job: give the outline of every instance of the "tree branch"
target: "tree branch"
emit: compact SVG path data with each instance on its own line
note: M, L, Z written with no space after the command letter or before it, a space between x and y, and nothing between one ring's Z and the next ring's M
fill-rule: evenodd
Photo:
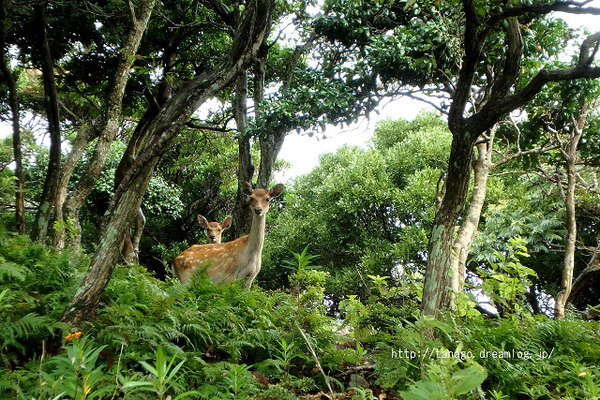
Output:
M543 86L551 82L565 81L584 78L589 78L591 79L600 78L600 67L575 66L575 67L559 70L542 70L524 87L513 94L497 101L491 101L482 107L480 112L468 118L468 123L472 125L474 130L483 132L494 124L489 121L496 121L503 115L507 114L514 110L524 106L537 94L540 92Z
M582 8L587 4L588 4L593 0L586 0L581 2L571 1L558 1L551 3L522 4L512 7L507 7L499 13L491 15L487 22L491 25L494 25L500 21L510 17L517 17L529 14L536 15L544 15L553 12L564 12L574 14L585 14L600 15L600 8L592 7Z
M516 18L508 18L507 35L507 41L508 49L505 58L505 64L504 69L495 83L492 88L491 97L493 100L503 98L514 84L519 75L521 67L521 62L523 51L523 43L518 21Z
M595 32L597 33L591 35L583 41L581 46L579 60L579 65L589 67L594 60L599 48L600 40L600 32ZM592 46L594 47L593 51L590 55L589 53Z
M455 92L448 116L448 123L450 131L454 134L459 131L464 131L461 128L464 123L464 113L469 97L471 87L479 61L485 36L481 37L477 33L480 21L479 21L473 0L463 0L463 6L465 14L465 24L464 43L465 53L463 57Z

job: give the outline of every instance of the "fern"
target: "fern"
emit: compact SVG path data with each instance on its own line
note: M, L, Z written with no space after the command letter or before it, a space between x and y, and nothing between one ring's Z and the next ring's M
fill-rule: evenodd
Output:
M201 343L205 345L211 344L215 342L215 337L210 328L206 326L203 326L198 323L192 323L188 324L183 324L180 328L183 333L187 335L190 344L192 345Z
M30 272L29 269L22 265L7 261L4 257L0 256L0 282L17 281L21 282L25 280L27 276Z
M37 315L33 313L30 313L15 320L6 320L0 327L0 350L3 350L12 347L17 349L22 352L26 351L26 346L20 342L23 340L29 338L41 332L49 330L53 325L51 320L46 317Z

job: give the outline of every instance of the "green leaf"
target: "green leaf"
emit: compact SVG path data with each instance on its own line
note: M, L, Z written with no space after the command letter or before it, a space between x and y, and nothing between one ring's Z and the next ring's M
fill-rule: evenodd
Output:
M475 389L484 382L487 377L487 373L486 369L479 365L475 365L461 370L452 375L451 382L452 380L452 393L456 395L460 395L468 393Z

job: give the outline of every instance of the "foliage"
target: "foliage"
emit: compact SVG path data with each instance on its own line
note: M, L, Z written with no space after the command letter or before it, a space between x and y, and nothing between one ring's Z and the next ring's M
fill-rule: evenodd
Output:
M75 399L87 399L104 398L114 390L114 386L104 372L105 366L98 363L99 355L106 346L91 348L87 343L87 338L81 340L71 339L72 343L63 346L64 353L51 358L46 365L48 372L42 369L40 386L50 395L55 392L60 392L59 396ZM47 384L48 388L44 388Z
M304 248L309 245L316 264L330 274L326 286L326 295L334 306L342 300L345 294L355 294L365 301L370 295L368 275L393 276L396 280L403 274L408 280L423 267L428 232L433 219L433 200L435 196L435 185L441 174L449 147L450 135L442 128L443 122L437 115L423 114L414 121L388 121L378 125L373 141L373 148L365 150L347 147L340 148L336 153L322 156L319 165L310 173L295 180L293 188L286 190L285 208L273 224L275 228L267 235L264 258L264 270L259 277L261 285L272 288L288 284L288 270L281 266L281 260L287 259L289 250Z
M429 399L433 400L452 399L458 396L466 394L478 388L487 377L486 369L478 365L473 365L452 373L451 365L458 362L453 358L445 358L442 360L450 360L440 365L432 364L427 372L427 379L416 382L409 387L409 390L400 392L404 399L409 400L422 400Z
M167 151L154 175L143 206L148 222L142 248L142 266L117 267L95 319L81 327L84 338L78 341L59 319L89 260L66 251L61 254L0 230L0 394L23 398L147 397L170 398L294 398L325 389L312 349L338 390L344 390L347 366L363 367L374 387L347 390L356 398L371 398L387 389L408 398L495 397L598 398L598 324L574 320L550 321L535 313L536 297L556 291L564 217L556 188L527 173L515 179L511 163L493 183L468 268L480 279L457 301L455 313L434 320L417 316L437 186L446 169L451 137L438 115L421 115L414 121L387 121L379 125L369 149L345 147L321 158L321 165L308 175L297 179L280 210L271 213L264 266L259 283L266 290L242 291L239 285L214 286L202 275L185 287L171 279L157 280L147 270L163 271L176 253L200 236L194 222L198 213L219 221L231 210L236 188L237 136L227 128L233 94L229 88L218 94L224 109L210 112L206 131L196 119L188 121L180 136ZM322 129L328 123L346 124L374 109L383 91L396 93L407 85L451 96L457 91L459 67L472 59L463 47L465 12L456 1L401 2L350 0L317 2L276 2L275 25L288 20L296 31L289 37L284 29L269 38L266 61L266 100L254 110L263 120L250 121L249 134L254 142L268 131L284 135L294 129ZM184 84L220 63L229 49L235 19L243 9L235 2L177 2L158 3L125 88L123 123L102 175L82 212L82 220L55 224L55 230L68 231L83 225L85 250L94 250L101 218L114 191L114 174L131 133L155 117ZM47 7L49 43L56 68L64 137L68 145L111 105L103 104L127 29L132 2L65 2ZM504 16L526 10L499 2L477 2L472 10L486 35L475 57L471 97L475 108L460 113L480 118L476 112L503 83L507 55ZM576 103L557 99L594 100L598 95L598 83L590 80L549 86L526 110L530 120L504 131L499 153L516 151L515 141L527 149L544 141L539 132L549 114L557 127L569 127ZM37 31L31 4L9 4L5 25L11 60L19 63L23 111L42 116L42 85L38 77ZM560 21L532 13L519 17L523 50L522 74L505 89L515 94L538 70L568 66L558 54L575 35ZM29 137L31 153L24 157L30 206L39 200L49 152ZM582 249L597 243L598 193L579 194ZM10 144L3 142L0 149L0 193L3 210L9 209L14 195L13 178L8 169ZM475 308L474 288L493 303L500 315L486 321ZM531 169L543 163L556 168L557 152L525 157L518 169ZM585 165L597 164L598 137L590 136L581 145ZM70 182L80 179L94 151L90 143ZM508 351L512 357L487 356L487 352ZM596 170L588 167L582 177L593 179ZM258 77L259 64L249 70L251 79ZM254 95L262 83L253 79ZM402 349L412 356L397 357Z
M292 255L291 292L254 290L245 293L239 285L212 285L206 276L199 275L188 285L180 285L173 280L159 281L139 267L118 267L96 318L83 326L82 332L74 332L57 322L84 267L70 254L58 254L22 238L2 236L0 300L2 373L0 380L0 396L17 399L44 398L92 399L97 398L188 398L301 399L325 390L323 378L313 372L315 362L299 329L305 332L332 383L349 398L368 399L392 392L407 398L479 398L481 393L489 393L493 398L526 396L530 398L594 398L600 386L598 323L575 320L552 321L544 317L533 317L524 310L518 316L507 311L504 318L485 319L479 314L469 317L442 316L439 320L418 316L410 297L419 292L419 286L395 286L391 277L373 275L367 278L371 297L363 303L351 295L340 304L341 313L336 319L326 316L324 288L328 273L311 264L316 258L306 249ZM355 367L367 367L364 376L371 384L367 387L351 387L344 370ZM515 254L522 250L520 242L514 242ZM507 256L503 266L508 268L512 258ZM64 274L57 277L57 264Z
M173 365L176 361L174 357L169 360L166 357L163 350L160 346L156 351L155 356L155 364L151 365L144 360L139 362L150 375L151 379L144 378L140 380L130 380L122 383L122 390L129 392L133 392L141 390L154 392L161 400L171 391L182 392L182 378L186 375L178 376L180 370L185 362L185 360L180 361L177 365ZM195 392L190 391L178 395L175 399L183 398L190 395Z
M530 278L536 276L535 271L521 264L520 259L529 257L526 246L527 242L519 236L509 239L506 245L506 253L498 251L496 253L497 262L489 261L489 267L480 266L478 270L478 275L483 281L481 287L484 293L491 298L492 304L503 312L509 311L515 313L520 314L524 313L527 302L524 296L528 290L532 290Z

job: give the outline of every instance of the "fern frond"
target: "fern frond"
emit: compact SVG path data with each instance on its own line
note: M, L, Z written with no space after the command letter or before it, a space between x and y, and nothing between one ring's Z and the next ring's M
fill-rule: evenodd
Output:
M26 277L30 272L28 268L22 265L7 261L7 260L0 256L0 282L15 281L24 281Z
M34 313L29 313L14 321L9 320L0 326L0 350L10 346L18 349L21 351L25 351L25 346L19 342L19 340L28 338L45 330L49 327L53 325L49 318L38 315Z
M196 323L182 325L180 329L184 333L189 337L192 342L201 342L204 344L212 344L215 342L215 338L212 332L208 327L202 326Z

